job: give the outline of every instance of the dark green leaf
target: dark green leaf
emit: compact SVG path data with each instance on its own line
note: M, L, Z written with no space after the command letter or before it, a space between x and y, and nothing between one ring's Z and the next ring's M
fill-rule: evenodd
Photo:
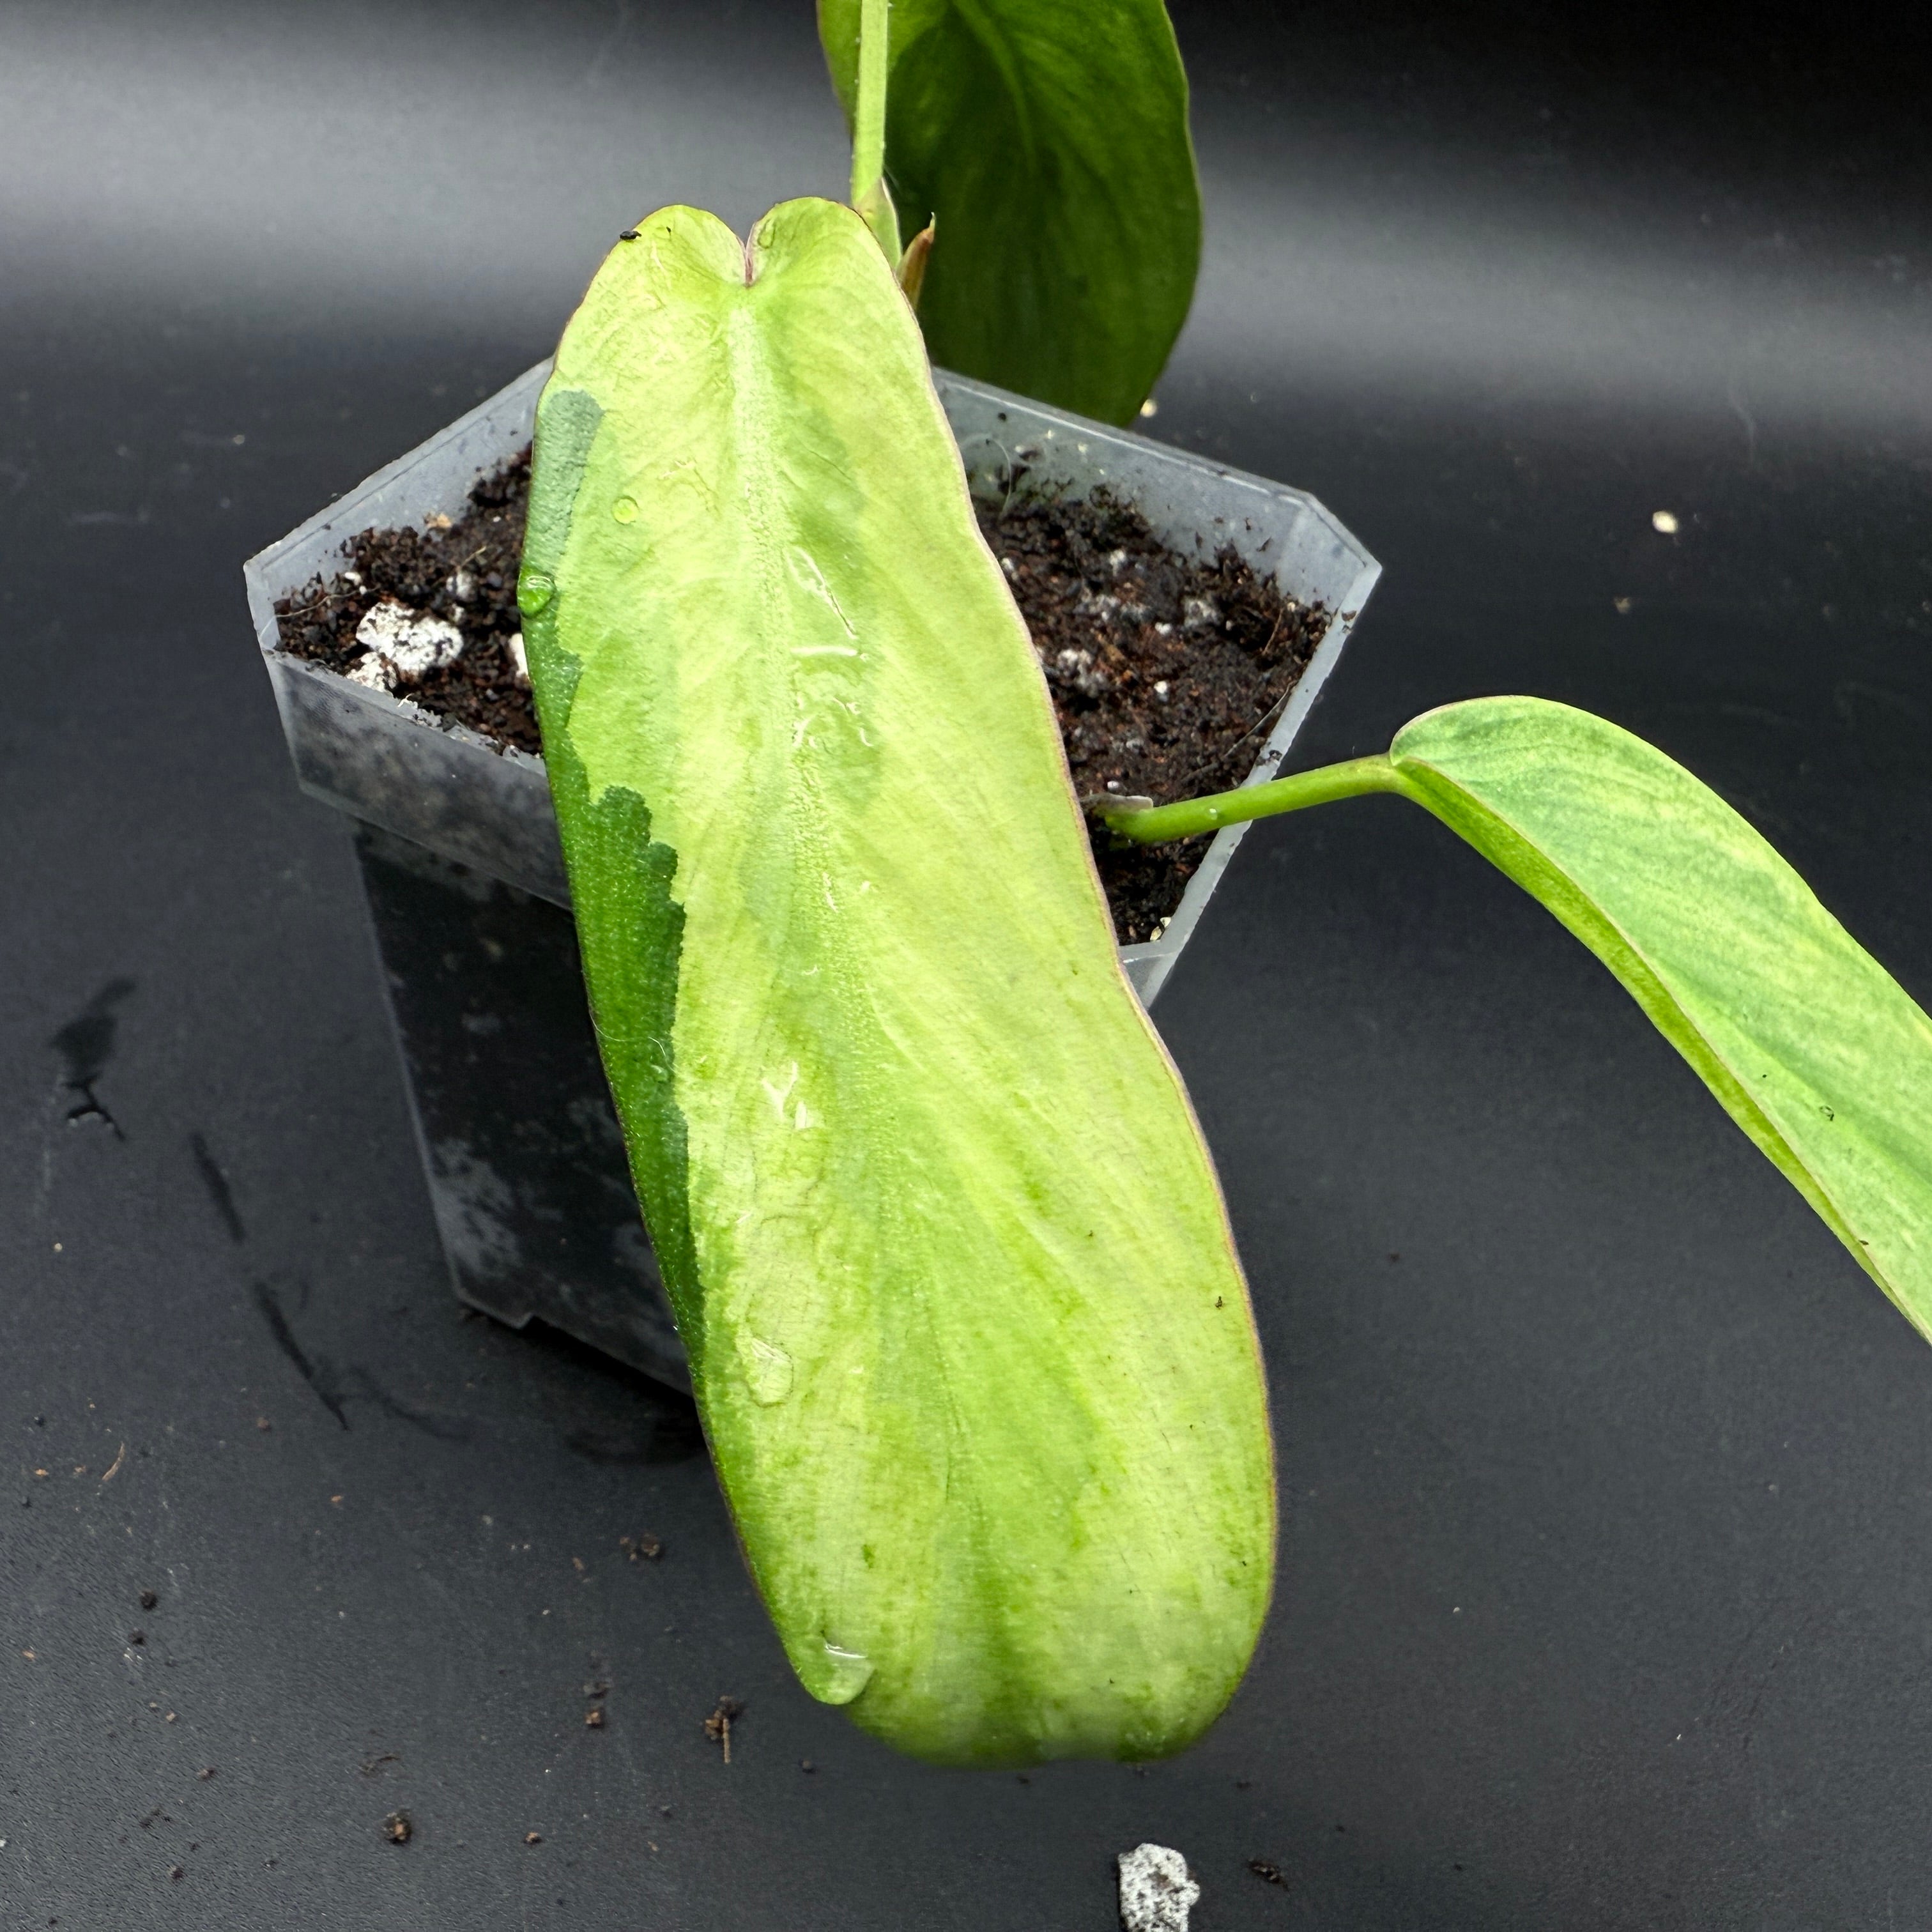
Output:
M1150 392L1189 310L1201 248L1199 198L1188 130L1186 81L1162 0L900 0L892 8L886 169L904 233L934 221L936 234L919 313L934 359L956 370L1106 421L1126 422ZM820 37L849 120L856 82L860 0L820 0Z

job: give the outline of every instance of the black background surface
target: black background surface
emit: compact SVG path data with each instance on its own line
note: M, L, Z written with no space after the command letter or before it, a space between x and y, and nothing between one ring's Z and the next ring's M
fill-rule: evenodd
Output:
M246 4L0 8L0 1923L10 1928L799 1928L1099 1932L1114 1922L1112 1856L1148 1837L1184 1850L1204 1887L1196 1928L1908 1928L1932 1918L1932 1357L1598 968L1540 912L1420 813L1376 799L1258 827L1160 1011L1222 1166L1273 1377L1285 1514L1277 1604L1250 1682L1208 1740L1178 1762L973 1777L899 1762L796 1688L746 1578L686 1405L572 1347L458 1318L418 1173L345 826L296 794L242 604L240 560L544 353L612 234L652 205L694 200L744 226L772 200L841 187L845 152L806 5ZM1197 312L1160 393L1158 434L1313 490L1383 559L1388 574L1303 742L1308 764L1369 752L1431 703L1522 689L1600 710L1689 763L1773 838L1921 1002L1931 1001L1932 217L1922 34L1854 9L1759 9L1742 23L1691 8L1253 9L1188 3L1176 16L1194 78L1210 235ZM720 1692L747 1703L728 1769L700 1726ZM620 1535L662 1536L661 1564L625 1562ZM608 1683L607 1727L583 1726L587 1682Z

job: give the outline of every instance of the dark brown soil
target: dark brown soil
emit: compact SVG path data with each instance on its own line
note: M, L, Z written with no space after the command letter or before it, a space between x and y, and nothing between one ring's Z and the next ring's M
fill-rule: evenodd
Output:
M399 688L400 695L502 742L534 754L541 749L530 691L518 678L508 643L522 628L514 596L530 482L528 449L474 488L466 515L444 529L365 530L350 540L348 568L325 584L320 578L276 605L282 646L292 652L346 674L364 655L355 634L363 616L386 598L454 622L464 634L466 647L457 662Z
M1292 603L1226 545L1212 560L1184 556L1159 541L1138 512L1099 494L1089 502L1016 501L1000 511L981 506L982 530L1004 569L1043 664L1076 790L1083 797L1110 791L1165 802L1236 786L1252 767L1274 722L1326 629L1328 613ZM1122 944L1152 938L1174 910L1208 838L1115 850L1096 823L1094 850Z
M983 532L1004 568L1042 662L1078 793L1148 796L1158 802L1229 788L1244 778L1328 626L1324 609L1293 604L1226 546L1213 559L1182 555L1160 542L1138 513L1100 494L1081 502L1022 497L980 511ZM541 748L530 691L518 676L508 641L521 631L514 596L529 479L528 451L476 487L465 515L443 529L364 531L350 542L348 568L277 605L284 648L345 673L364 655L355 632L369 609L388 598L458 626L466 643L455 663L399 686L398 694L499 741L533 753ZM1208 846L1207 838L1116 851L1096 824L1095 854L1122 944L1157 937Z

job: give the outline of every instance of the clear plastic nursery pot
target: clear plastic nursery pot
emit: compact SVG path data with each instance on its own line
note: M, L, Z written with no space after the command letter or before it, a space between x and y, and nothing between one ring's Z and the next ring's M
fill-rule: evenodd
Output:
M338 568L346 541L365 528L418 526L432 514L461 514L471 488L529 442L546 362L248 562L244 570L250 609L302 788L357 820L357 847L430 1192L457 1294L466 1303L516 1328L536 1317L652 1375L684 1385L685 1362L633 1194L584 1000L558 836L543 762L280 650L274 602ZM1003 498L1023 470L1027 489L1078 499L1106 486L1178 550L1235 549L1292 599L1333 613L1322 640L1266 741L1246 783L1274 777L1339 656L1381 567L1321 504L1304 494L941 371L934 378L976 494ZM1219 832L1160 938L1122 950L1129 978L1150 1011L1247 830L1244 824Z

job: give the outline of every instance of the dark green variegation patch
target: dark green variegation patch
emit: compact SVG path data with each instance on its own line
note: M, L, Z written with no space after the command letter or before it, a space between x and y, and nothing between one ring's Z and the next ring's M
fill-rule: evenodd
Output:
M702 1358L704 1311L692 1288L685 1124L676 1103L673 1060L683 911L670 895L676 855L651 838L649 809L634 790L614 785L593 799L568 728L581 663L557 641L563 602L557 588L574 508L603 410L586 392L551 386L544 396L537 430L543 460L535 465L518 596L550 782L561 822L568 823L572 872L597 879L604 887L575 902L580 946L600 962L590 991L600 1048L614 1089L631 1096L626 1138L640 1198L652 1202L652 1236L694 1375Z

